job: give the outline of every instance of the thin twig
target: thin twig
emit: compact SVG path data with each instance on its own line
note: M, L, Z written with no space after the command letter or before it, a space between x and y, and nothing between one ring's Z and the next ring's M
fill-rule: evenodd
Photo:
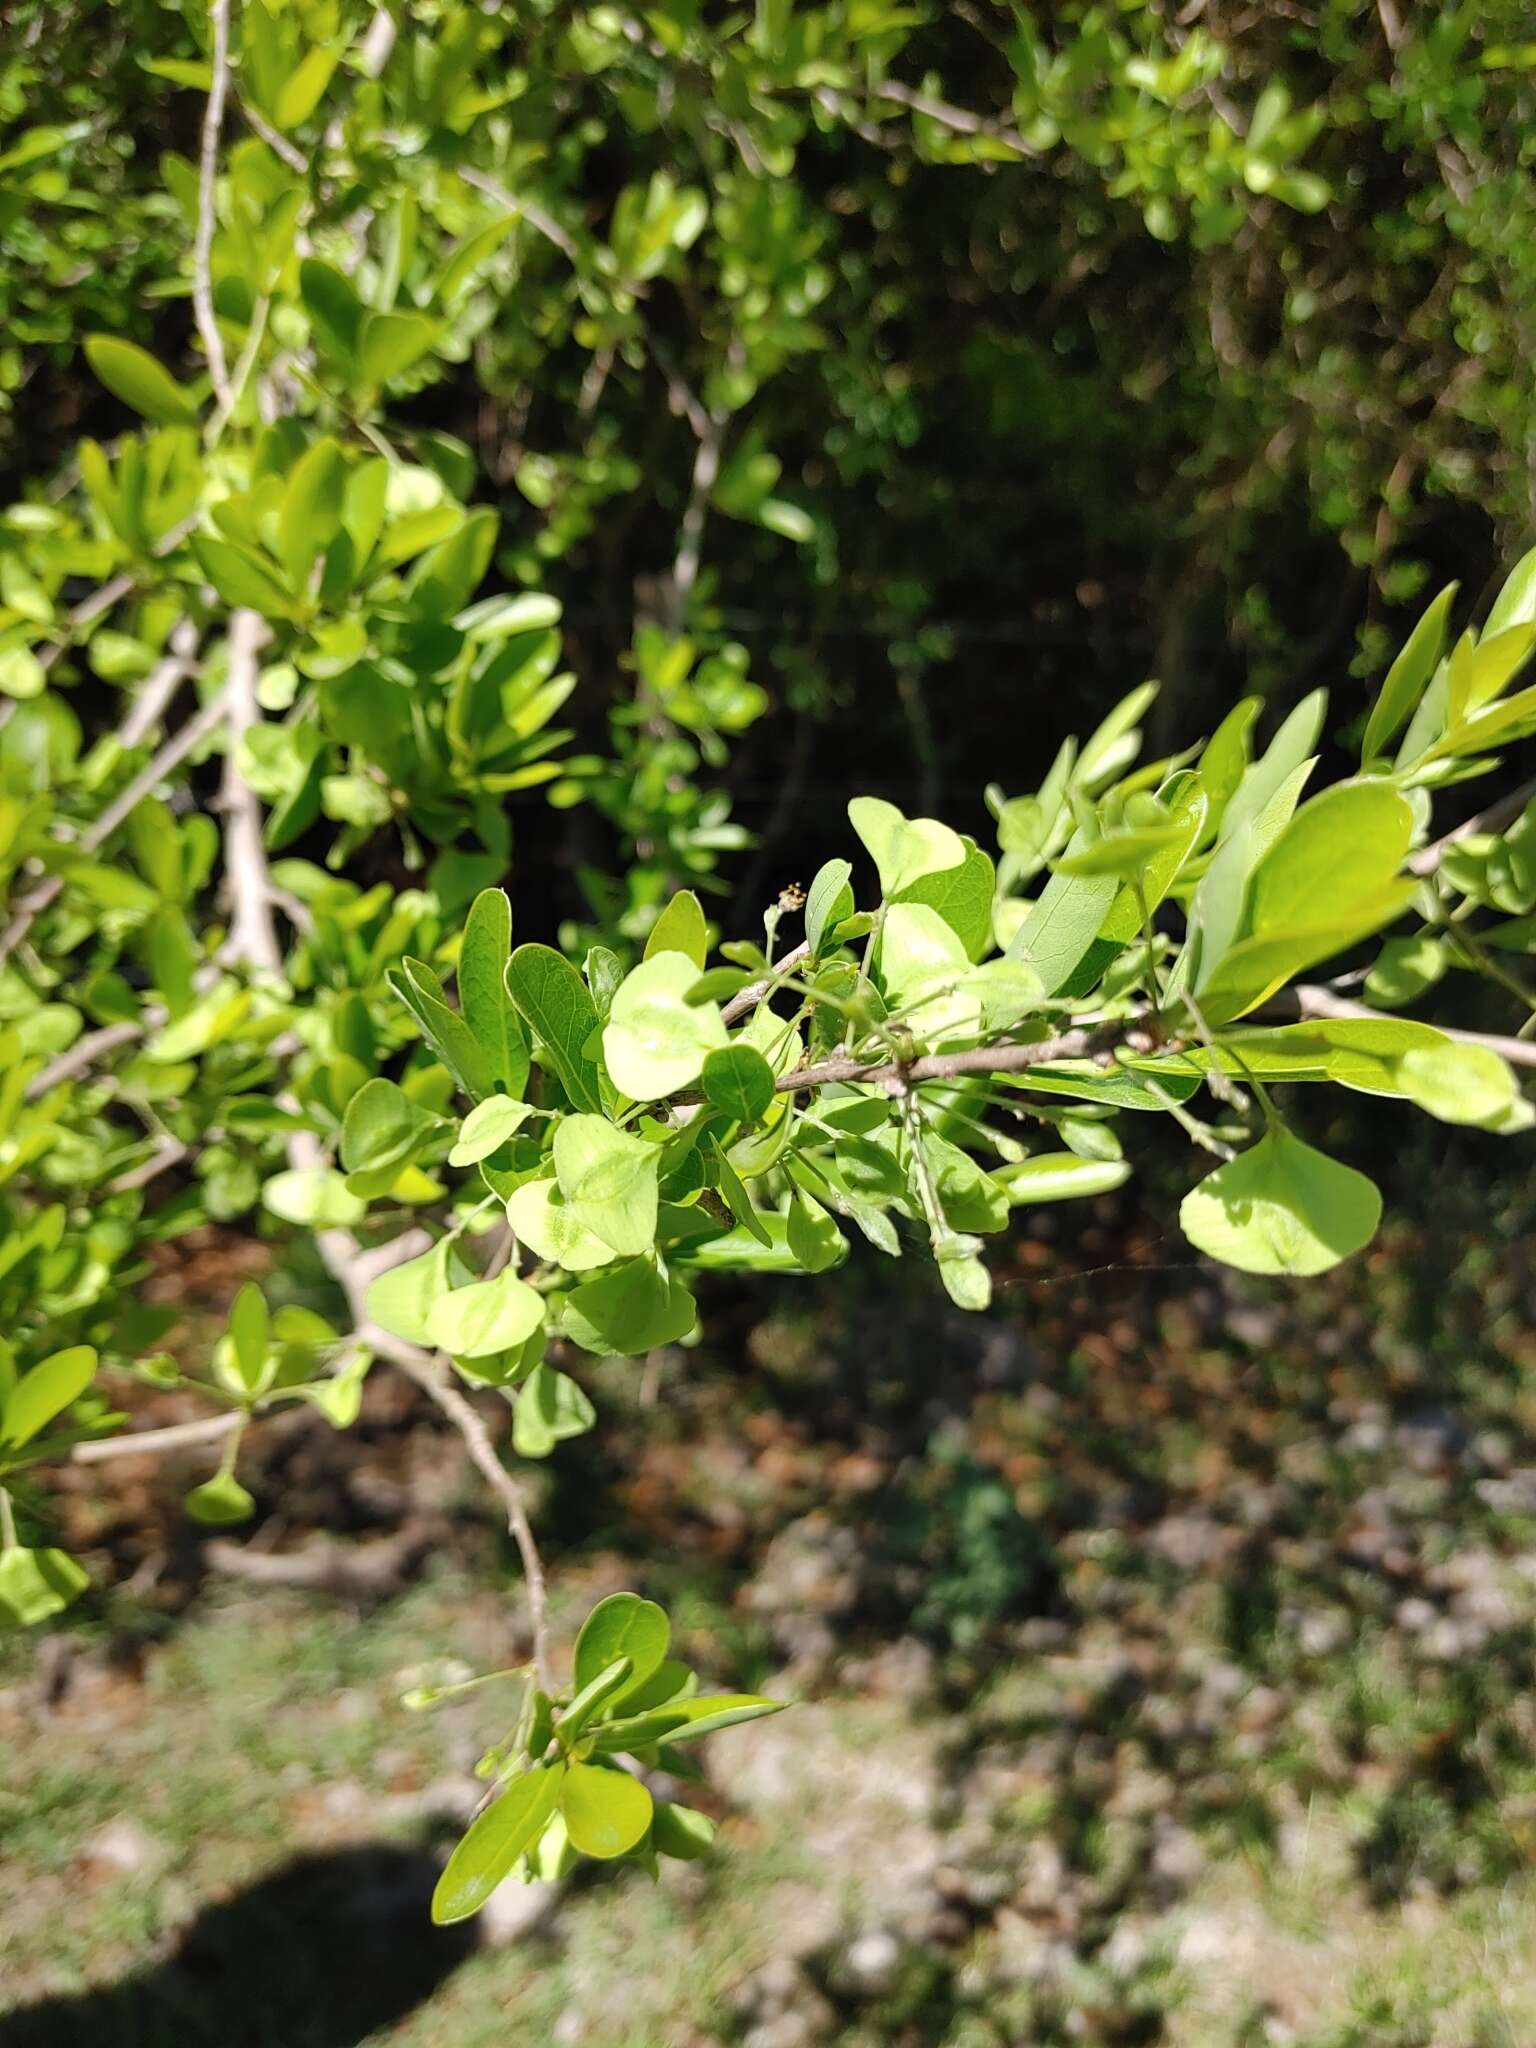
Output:
M559 223L536 202L519 198L488 174L467 166L459 166L458 174L462 181L496 201L508 210L523 218L567 257L573 264L579 262L579 251L575 242Z
M247 1418L242 1410L229 1411L173 1425L77 1444L71 1452L71 1461L80 1464L95 1464L135 1455L153 1455L187 1446L220 1442L242 1426Z
M874 89L874 96L887 102L904 106L955 132L972 136L981 136L1000 142L1024 156L1037 157L1044 153L1016 129L924 94L898 82L888 81Z
M1317 985L1297 985L1277 995L1271 1007L1293 1010L1303 1020L1314 1018L1360 1019L1383 1022L1399 1021L1378 1010L1339 996L1333 990ZM1487 1034L1436 1023L1432 1028L1451 1039L1490 1050L1514 1065L1536 1068L1536 1043L1498 1034Z
M379 6L359 48L358 67L366 77L378 78L387 65L394 48L397 36L397 25L394 15L387 6Z
M134 572L124 571L114 576L71 608L66 615L66 624L70 630L69 640L81 629L90 625L132 591L137 580ZM46 674L70 642L66 638L41 649L37 657L40 666Z
M797 1093L842 1083L882 1086L895 1094L924 1081L953 1079L968 1075L1018 1072L1041 1065L1090 1057L1114 1048L1141 1020L1126 1019L1093 1027L1082 1027L1041 1041L1007 1046L980 1046L946 1054L926 1055L912 1060L871 1062L852 1058L828 1061L781 1075L775 1081L776 1092ZM1536 1047L1528 1049L1536 1059Z
M97 850L137 806L189 753L218 727L225 715L225 692L220 691L176 732L72 844L73 849L86 854ZM19 901L12 919L0 936L0 966L7 960L26 935L37 916L57 899L68 875L49 875Z
M197 629L191 620L184 619L174 627L169 637L168 653L149 674L119 728L118 741L125 750L137 747L158 727L181 682L196 672Z
M214 310L212 288L212 249L216 226L216 192L219 145L228 85L231 0L211 0L212 52L212 76L202 124L198 214L193 254L194 264L192 293L196 323L205 349L211 381L220 405L227 415L233 405L225 353Z
M191 1149L186 1143L167 1135L150 1156L138 1165L115 1176L107 1185L108 1193L128 1192L144 1186L188 1157Z
M550 1690L546 1590L542 1561L520 1487L498 1456L487 1425L476 1408L452 1381L450 1365L440 1356L429 1355L366 1324L358 1334L416 1383L452 1422L462 1438L471 1460L502 1504L521 1559L527 1589L533 1640L533 1658L542 1689Z
M260 614L243 607L232 614L228 638L228 741L219 801L224 817L225 881L230 900L230 930L223 952L225 960L278 974L282 967L282 951L273 919L260 803L240 773L238 757L242 738L262 720L257 696L258 656L269 632Z
M306 175L309 168L308 159L302 151L285 137L253 107L242 99L238 102L241 115L261 141L286 164L299 175Z
M809 941L803 941L773 963L768 975L744 987L721 1008L721 1020L729 1026L749 1013L774 992L783 976L791 972L810 955Z
M141 1036L144 1028L140 1022L123 1021L87 1033L40 1071L27 1086L25 1093L27 1101L38 1099L53 1088L85 1071L119 1047L133 1042Z
M710 496L717 479L728 420L724 415L710 414L697 446L690 479L689 492L679 530L679 545L667 587L667 628L674 635L681 633L686 622L688 604L697 578Z

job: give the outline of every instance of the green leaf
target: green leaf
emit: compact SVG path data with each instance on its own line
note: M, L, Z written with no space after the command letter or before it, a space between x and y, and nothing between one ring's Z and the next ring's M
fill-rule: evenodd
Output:
M462 240L453 251L437 283L436 296L445 307L450 307L473 282L478 271L517 225L520 217L517 212L508 211Z
M956 1306L968 1312L979 1313L989 1306L992 1296L992 1286L989 1272L983 1261L972 1254L939 1251L936 1261L942 1284Z
M970 961L961 937L936 909L917 903L890 904L884 915L878 959L879 974L888 1008L908 1021L915 1035L931 1047L959 1037L975 1037L982 1027L982 998L970 980Z
M90 1584L86 1573L73 1557L58 1549L15 1546L0 1553L0 1621L19 1626L33 1626L68 1608Z
M527 1180L506 1199L507 1219L517 1237L539 1257L572 1272L588 1271L612 1263L619 1254L581 1220L552 1179Z
M1532 548L1518 561L1503 585L1490 610L1483 629L1483 640L1490 640L1515 627L1536 622L1536 548Z
M402 374L433 348L443 331L437 322L420 312L368 312L361 324L358 351L359 366L366 381L373 386L383 385Z
M1208 796L1210 820L1214 827L1219 827L1228 804L1240 784L1249 762L1249 736L1263 702L1258 697L1248 697L1239 701L1224 717L1201 754L1198 769L1200 784Z
M366 1203L350 1190L342 1175L328 1168L296 1168L279 1174L265 1184L262 1191L262 1204L273 1214L290 1223L307 1228L350 1228L361 1222L366 1214Z
M185 1497L184 1507L192 1519L209 1526L229 1526L248 1520L255 1511L254 1498L232 1472L222 1472L195 1488Z
M273 572L253 551L209 535L194 534L190 544L205 577L228 606L253 609L272 621L286 619L292 610L291 596Z
M5 1402L0 1435L9 1446L19 1447L30 1441L65 1410L89 1387L97 1368L97 1353L93 1347L81 1345L60 1350L38 1363L19 1379Z
M1130 1178L1131 1166L1123 1160L1098 1160L1081 1158L1071 1152L1039 1153L1022 1161L997 1168L991 1176L1015 1204L1026 1205L1093 1196L1112 1191Z
M346 474L341 448L332 438L322 438L309 448L293 470L283 499L281 520L282 558L294 588L303 589L317 560L328 549L340 530L345 498Z
M354 1427L360 1413L364 1380L372 1364L372 1353L358 1348L338 1372L293 1390L323 1414L332 1427L339 1430Z
M712 1051L705 1060L702 1071L702 1086L709 1103L740 1123L752 1123L763 1115L775 1099L775 1079L773 1071L760 1052L748 1045L739 1042Z
M1143 872L1157 855L1180 837L1177 829L1170 823L1111 829L1098 839L1062 856L1056 865L1056 873L1082 877L1111 875L1120 881L1128 881Z
M1453 583L1441 591L1426 610L1389 669L1369 717L1361 745L1361 765L1381 755L1413 711L1443 656L1448 616L1459 586Z
M818 871L808 891L804 912L805 933L813 955L818 955L835 934L838 927L855 910L855 900L851 884L852 867L847 860L835 859L824 864Z
M542 1362L536 1366L518 1392L513 1435L514 1449L523 1457L538 1459L548 1455L558 1443L591 1430L597 1417L589 1398L574 1379Z
M491 1062L493 1073L510 1096L521 1096L526 1086L529 1068L529 1047L519 1014L507 988L507 968L511 953L511 907L504 890L490 887L476 896L468 915L457 968L457 978L463 1017Z
M1299 809L1255 868L1249 890L1244 936L1219 959L1208 959L1203 949L1197 994L1207 1022L1223 1023L1255 1006L1291 977L1396 918L1412 894L1412 883L1393 880L1408 850L1414 817L1408 802L1383 779L1359 779L1336 784Z
M586 1350L605 1355L637 1355L665 1344L676 1343L693 1329L697 1310L692 1296L675 1277L663 1274L651 1259L637 1258L603 1273L574 1290L566 1299L562 1320L566 1333Z
M1286 718L1263 755L1248 768L1227 807L1222 828L1224 838L1246 823L1257 823L1283 789L1308 768L1327 708L1327 690L1317 689L1301 701Z
M413 608L420 618L430 620L445 619L463 608L483 578L495 545L499 524L498 516L486 507L470 514L455 532L422 555L411 575L408 590Z
M1038 974L1044 993L1050 997L1067 986L1093 944L1118 893L1119 883L1114 875L1079 878L1059 870L1052 875L1009 945L1008 957L1026 962ZM1081 832L1069 842L1068 853L1087 844Z
M709 1148L711 1177L736 1221L754 1236L763 1247L771 1247L772 1241L764 1216L755 1207L743 1183L718 1143L711 1140Z
M83 348L94 374L108 390L144 417L160 425L196 425L200 410L191 396L150 353L133 343L101 333L86 337Z
M532 1105L507 1095L492 1095L473 1109L462 1123L458 1140L448 1154L448 1164L458 1167L473 1165L487 1158L512 1138L534 1111Z
M847 814L856 833L876 863L884 897L888 900L928 875L961 866L967 858L966 845L951 828L934 819L908 820L896 806L877 798L861 797L851 800Z
M388 985L412 1013L428 1042L465 1092L478 1101L496 1092L496 1076L492 1059L462 1015L448 1004L440 981L424 963L406 955L400 968L387 970L386 978Z
M1440 1045L1415 1048L1402 1055L1395 1072L1405 1095L1442 1122L1495 1127L1506 1117L1517 1096L1515 1077L1507 1063L1489 1048L1447 1040Z
M576 1740L599 1709L612 1700L631 1677L633 1668L630 1658L621 1656L579 1690L559 1716L558 1730L561 1741L568 1748Z
M364 314L362 303L348 279L331 265L314 258L305 258L299 265L300 296L318 338L327 353L347 367L354 363Z
M692 890L683 890L674 895L660 914L647 939L644 957L648 959L662 953L673 952L683 954L702 972L706 963L708 947L706 921L697 895Z
M476 1818L451 1855L434 1892L431 1910L436 1925L452 1924L476 1914L522 1856L534 1846L559 1804L566 1768L562 1761L536 1767L513 1779L499 1797Z
M1219 1168L1183 1198L1179 1222L1192 1244L1209 1255L1247 1272L1304 1276L1324 1272L1368 1243L1379 1225L1382 1200L1367 1176L1332 1160L1276 1125L1239 1157Z
M707 1854L712 1846L716 1830L714 1821L701 1812L669 1801L657 1801L652 1819L651 1840L657 1853L683 1860L694 1860Z
M425 1108L391 1080L377 1076L365 1083L349 1101L343 1124L340 1152L349 1191L367 1201L388 1192L405 1166L417 1160L444 1128L444 1120Z
M586 1050L597 1029L597 1014L591 996L578 973L559 953L544 945L523 945L511 955L505 982L513 1001L541 1045L540 1062L553 1072L575 1109L601 1113L602 1105L596 1066Z
M580 1630L574 1650L573 1673L575 1686L582 1691L619 1658L628 1659L632 1674L614 1700L637 1693L664 1665L670 1641L670 1625L664 1610L652 1602L623 1591L607 1597L590 1610Z
M651 1823L654 1802L647 1788L625 1771L584 1763L570 1764L559 1801L572 1846L588 1856L605 1860L624 1855L643 1839Z
M559 1188L572 1218L621 1255L631 1256L650 1251L656 1239L659 1149L656 1145L621 1131L600 1116L575 1115L564 1118L555 1132L553 1154Z
M924 875L903 887L891 900L904 905L919 904L932 909L956 932L969 959L977 962L992 944L992 915L997 873L989 856L967 835L961 841L965 856L959 866ZM806 926L809 933L809 901Z
M1157 697L1159 685L1155 682L1147 682L1131 690L1101 723L1084 745L1077 760L1074 779L1078 787L1090 792L1119 773L1134 759L1139 747L1137 722Z
M847 1242L826 1208L798 1187L792 1196L786 1222L788 1247L804 1271L814 1274L829 1270L842 1263L848 1252Z
M41 695L46 686L46 672L38 658L29 647L14 644L0 649L0 694L18 700L32 699Z
M616 993L602 1037L605 1064L616 1087L636 1101L656 1100L698 1080L707 1055L728 1042L717 1005L690 1006L687 998L698 977L698 965L684 953L666 952L653 955L631 972Z
M418 1345L431 1345L430 1318L437 1301L470 1275L456 1255L451 1239L443 1238L426 1252L383 1273L369 1285L364 1304L369 1318L388 1332Z
M509 1267L493 1279L473 1282L440 1297L429 1311L427 1321L430 1342L454 1356L476 1358L518 1348L540 1328L544 1317L544 1298Z
M260 1390L266 1377L270 1331L268 1309L263 1295L256 1283L247 1281L239 1291L230 1309L229 1327L233 1359L240 1382L249 1394Z
M635 1713L605 1723L598 1731L595 1748L600 1752L633 1751L663 1741L674 1744L701 1738L726 1727L737 1725L781 1711L786 1703L754 1695L718 1695L668 1703L642 1713Z
M1451 956L1444 941L1427 932L1410 937L1386 940L1363 985L1365 1001L1376 1008L1398 1009L1413 1001L1441 979L1451 966Z
M279 130L288 131L304 123L315 111L324 95L336 68L343 45L317 45L309 49L294 70L286 77L271 104L272 119Z

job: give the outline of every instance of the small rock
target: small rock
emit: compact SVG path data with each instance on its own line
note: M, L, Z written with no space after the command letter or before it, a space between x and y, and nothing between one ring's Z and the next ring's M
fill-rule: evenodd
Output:
M477 1917L476 1929L480 1945L491 1948L507 1947L543 1928L552 1918L566 1891L566 1884L562 1881L528 1883L504 1882L494 1890ZM579 2033L568 2037L556 2034L556 2040L580 2040ZM569 2012L561 2016L562 2021L572 2016Z
M171 1860L170 1847L130 1817L120 1816L106 1824L88 1839L82 1852L82 1861L96 1874L103 1877L151 1877L163 1871Z
M870 1999L881 1997L892 1988L900 1971L903 1953L901 1944L889 1930L871 1930L856 1937L835 1962L830 1973L830 1981L834 1990L855 1998Z

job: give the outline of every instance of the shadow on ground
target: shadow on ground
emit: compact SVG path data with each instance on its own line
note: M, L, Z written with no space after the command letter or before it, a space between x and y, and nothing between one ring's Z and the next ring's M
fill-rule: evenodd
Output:
M260 1882L199 1914L168 1958L115 1984L81 1995L50 1998L0 2019L0 2048L77 2048L90 2041L130 2048L348 2048L399 2022L433 1994L470 1951L474 1939L467 1931L432 1928L427 1907L439 1864L423 1850L370 1846L292 1858Z

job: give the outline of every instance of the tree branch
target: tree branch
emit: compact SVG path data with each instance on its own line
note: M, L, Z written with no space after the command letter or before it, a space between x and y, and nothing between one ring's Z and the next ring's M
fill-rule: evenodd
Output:
M369 78L377 78L387 66L397 38L397 22L388 6L379 6L367 31L359 51L359 69Z
M874 88L874 96L887 102L901 105L955 132L972 136L982 136L1003 143L1023 156L1038 157L1043 153L1017 130L917 91L899 82L889 81Z
M1090 1058L1113 1048L1139 1027L1139 1017L1074 1030L1032 1043L990 1047L980 1046L946 1054L927 1055L907 1061L868 1062L850 1058L832 1060L786 1073L775 1080L776 1093L799 1093L835 1084L852 1083L880 1086L895 1094L921 1082L953 1079L976 1074L1006 1074L1060 1061ZM1528 1049L1536 1059L1536 1046Z
M256 693L259 652L268 635L265 621L255 612L241 607L232 614L228 638L228 677L226 686L229 733L219 800L224 817L225 874L231 909L230 931L224 949L225 960L280 974L283 954L273 918L260 803L240 774L238 758L241 739L262 720Z
M522 1563L528 1595L533 1641L533 1659L541 1687L548 1692L551 1682L548 1648L547 1594L542 1562L521 1490L515 1478L501 1462L483 1417L451 1378L451 1367L441 1354L430 1355L365 1321L357 1336L404 1372L439 1408L459 1432L472 1461L502 1505Z
M810 956L810 941L803 941L773 964L767 976L744 987L721 1008L721 1019L727 1026L735 1023L748 1014L775 991L782 978Z
M708 414L703 434L698 439L687 499L679 531L679 546L667 586L667 629L675 636L684 630L689 599L697 579L710 495L717 479L728 420L724 415Z
M495 200L505 208L523 218L567 257L574 264L579 261L579 251L575 242L560 224L535 201L520 199L488 174L467 166L459 166L458 175L463 182Z
M183 620L170 632L168 652L146 679L123 721L118 734L119 743L125 750L137 747L158 727L181 682L196 672L197 630L191 620Z
M87 1070L99 1060L119 1047L135 1041L141 1035L142 1025L125 1021L87 1033L39 1072L27 1086L24 1099L34 1100L44 1095L51 1089Z
M233 407L226 357L214 310L212 291L212 249L216 226L216 193L219 144L228 85L231 0L211 0L210 14L213 37L211 58L212 76L202 124L199 172L199 204L193 256L194 262L192 293L196 322L205 350L212 384L221 409L227 414Z
M299 175L308 175L309 161L303 152L285 137L253 107L242 98L238 103L241 115L259 139L291 169Z
M75 1445L70 1455L72 1463L96 1464L134 1455L153 1455L189 1446L220 1442L241 1427L247 1419L242 1410L232 1410L165 1427L134 1432Z
M1281 992L1274 998L1273 1007L1294 1012L1302 1021L1311 1018L1361 1019L1386 1022L1397 1021L1387 1014L1343 997L1323 986L1302 984ZM1515 1066L1536 1067L1536 1043L1498 1034L1486 1034L1435 1023L1431 1028L1454 1040L1488 1049Z

